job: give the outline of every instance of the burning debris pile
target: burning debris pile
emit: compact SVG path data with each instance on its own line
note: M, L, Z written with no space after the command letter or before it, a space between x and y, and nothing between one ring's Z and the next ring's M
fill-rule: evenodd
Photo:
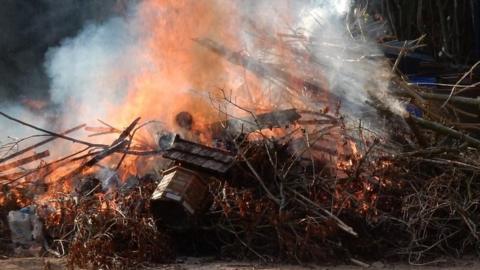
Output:
M133 81L141 81L140 90L127 95L135 108L145 106L145 110L118 111L122 118L133 115L124 128L100 119L101 127L80 125L58 133L1 112L1 116L41 133L0 145L0 179L2 186L0 201L1 250L11 254L66 256L71 267L118 268L138 267L144 264L168 262L183 254L259 259L263 261L318 262L344 260L363 265L363 261L386 259L407 259L413 263L430 262L442 254L460 255L478 251L478 227L480 187L476 180L480 169L478 148L480 141L468 133L473 126L458 114L473 114L458 109L454 104L479 105L477 100L456 96L455 86L451 95L438 95L425 88L410 85L400 76L392 75L391 68L375 49L364 53L365 46L351 47L321 41L300 31L274 35L264 29L252 27L252 34L261 37L255 53L233 50L229 42L221 43L209 38L189 39L204 57L217 64L212 70L233 66L245 72L245 80L257 90L267 85L275 88L274 96L285 101L277 105L274 101L262 102L265 92L251 94L246 102L222 89L195 96L175 94L161 102L166 108L173 99L190 98L185 106L169 106L167 125L155 120L143 122L139 115L155 118L159 113L150 116L150 108L159 103L150 96L143 96L158 80L146 75ZM318 51L336 52L343 57L339 66L338 59ZM358 86L358 81L363 82L357 93L342 88ZM413 49L406 46L400 50L399 59ZM183 86L182 75L170 79ZM81 131L89 133L86 139L77 134ZM212 74L201 74L209 80ZM399 60L392 65L395 72Z
M117 190L106 193L101 192L98 186L91 185L79 195L68 194L58 197L54 207L60 211L56 213L51 213L48 207L37 210L37 214L43 218L46 226L45 231L53 241L50 245L53 250L48 251L57 256L64 256L68 254L68 263L70 267L77 266L85 268L91 267L98 268L108 267L121 268L137 267L145 263L161 263L168 262L175 258L175 252L172 248L172 240L167 233L157 227L149 209L149 202L152 191L156 186L155 177L148 175L139 179L142 184L129 190ZM95 181L90 178L85 181Z
M71 137L67 134L80 128L92 131L99 130L82 126L60 133L45 130L2 113L4 117L43 132L50 138L22 150L10 151L11 144L2 146L5 156L2 160L2 229L5 249L9 232L18 235L16 227L6 227L7 212L10 225L18 207L32 207L27 212L43 225L40 233L32 226L24 230L26 242L13 240L17 251L32 252L32 241L45 252L58 256L68 256L70 265L102 267L130 267L146 263L171 261L179 250L191 250L187 246L199 246L223 256L242 258L256 258L266 261L285 260L295 262L321 261L348 259L352 261L406 257L415 262L427 260L443 253L463 254L477 249L478 199L480 189L475 181L478 170L478 150L468 145L475 145L476 139L435 122L406 115L405 123L410 123L411 129L396 130L387 137L379 137L361 126L349 127L338 111L326 108L320 111L283 110L213 123L211 130L217 131L210 146L183 139L178 135L165 132L158 137L158 146L155 150L142 148L135 136L143 125L138 118L123 130L110 127L109 132L120 133L110 145L90 143ZM60 138L85 146L82 150L31 169L22 169L24 165L48 156L48 152L32 153L38 145ZM127 164L152 161L156 163L147 175L134 175L121 179ZM243 123L244 129L229 130L229 126ZM403 122L398 117L390 115L392 121ZM53 176L53 182L45 181ZM32 239L29 233L38 235Z

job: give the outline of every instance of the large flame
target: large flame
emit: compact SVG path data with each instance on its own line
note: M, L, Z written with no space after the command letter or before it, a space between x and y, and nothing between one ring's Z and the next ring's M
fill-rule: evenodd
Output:
M257 113L283 107L295 107L300 109L331 110L337 106L337 99L331 99L327 90L315 96L305 90L307 81L313 81L319 88L328 89L329 85L321 70L308 64L310 56L294 53L288 44L289 36L274 32L264 36L255 36L273 29L262 29L262 22L250 22L241 2L214 0L210 1L196 0L144 0L135 8L133 18L124 18L127 25L123 30L135 32L134 47L124 51L126 60L118 56L106 62L109 70L100 74L90 74L87 78L98 82L95 86L115 87L121 81L120 89L127 89L123 95L117 95L117 89L107 89L101 100L83 99L90 95L82 95L81 101L67 95L65 102L77 115L93 115L98 111L105 111L102 120L114 126L113 130L120 130L130 124L132 120L141 117L143 121L156 120L163 122L162 128L177 133L185 132L174 119L179 112L190 112L194 118L192 129L199 132L198 140L206 145L210 143L208 124L223 119L226 114L247 113L247 110ZM267 83L268 79L256 74L244 66L231 63L223 57L198 44L194 39L207 39L219 41L224 46L242 55L260 58L276 68L274 76L281 76L282 84ZM288 26L297 24L296 19L290 11L296 4L281 0L273 11L266 12L267 17L277 12L276 22L281 23L285 33L293 32L295 38L310 38L302 33L297 33L292 29L288 30ZM119 178L124 182L128 177L143 173L151 160L144 158L139 162L137 156L127 156L118 171ZM331 139L338 154L347 158L336 165L341 169L352 166L349 156L356 154L355 144L349 141L346 147L339 130ZM66 175L76 166L80 166L80 161L63 167L48 175L47 183L54 183ZM53 192L67 192L72 189L68 181L62 181L41 200L51 198ZM101 162L109 169L114 168L122 157L113 156ZM285 136L285 129L264 130L262 136ZM83 176L102 170L96 166L82 171ZM97 139L106 143L119 134L115 133ZM128 70L129 65L122 62L137 60L142 65L131 65L135 70ZM323 104L323 108L312 108L311 104ZM346 0L337 6L343 12ZM250 36L244 33L249 30L256 32ZM146 138L147 143L157 143ZM75 41L67 44L75 47ZM119 68L114 68L117 60ZM85 70L81 72L96 72Z
M238 78L242 71L224 61L221 57L210 52L194 42L194 38L205 37L221 40L227 47L240 48L241 42L235 31L235 5L225 3L220 6L215 5L215 1L169 0L150 0L144 2L139 6L138 15L142 23L145 38L140 43L141 48L138 52L140 56L149 60L150 65L136 75L129 83L129 90L122 106L111 108L110 114L111 120L125 125L138 116L148 119L158 119L164 121L170 130L178 129L174 121L176 114L182 111L191 112L195 116L194 128L201 129L205 123L217 120L218 114L209 97L218 95L219 88L229 91L238 89ZM257 82L250 75L249 82L252 89L258 89Z

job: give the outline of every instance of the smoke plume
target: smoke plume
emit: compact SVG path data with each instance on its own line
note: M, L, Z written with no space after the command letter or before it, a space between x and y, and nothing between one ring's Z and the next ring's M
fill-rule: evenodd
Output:
M128 0L64 0L60 1L52 0L4 0L0 12L0 109L15 116L44 127L56 127L57 123L51 126L52 120L56 118L56 107L52 105L50 98L50 79L44 67L47 51L51 48L59 45L63 39L78 35L83 30L86 23L100 24L112 17L121 15L127 8ZM0 136L0 142L5 142L6 136L21 137L34 133L31 130L20 127L2 118L0 122L0 128L3 132Z
M110 16L115 12L106 12L106 19L88 21L76 35L65 38L46 52L42 71L49 77L49 103L56 105L55 113L64 125L72 125L82 122L92 123L98 118L119 126L126 125L136 117L161 120L170 128L174 128L172 120L177 112L190 111L199 116L198 124L217 119L210 99L219 95L219 89L246 108L267 109L290 107L299 101L309 108L318 109L318 105L307 96L298 95L293 98L289 90L268 78L259 78L242 67L231 63L196 43L194 39L212 39L232 50L259 60L267 67L274 67L278 70L297 72L297 66L303 65L299 77L306 74L324 88L344 100L346 111L359 115L372 109L365 102L373 97L386 101L393 111L403 111L401 104L388 94L389 69L375 44L364 37L355 37L346 26L346 17L351 10L351 0L323 0L276 1L258 0L238 1L216 0L146 0L128 2L126 10L117 16ZM268 35L275 38L282 34L300 34L308 39L308 43L297 45L300 50L306 45L314 58L304 63L295 63L299 59L281 54L282 44L271 44L264 40ZM235 113L235 108L227 105L226 110ZM102 7L114 8L108 4Z

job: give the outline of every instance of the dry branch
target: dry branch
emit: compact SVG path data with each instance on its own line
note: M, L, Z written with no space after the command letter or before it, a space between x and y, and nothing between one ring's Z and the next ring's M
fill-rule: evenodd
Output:
M39 131L43 132L52 136L64 139L68 141L85 145L91 147L106 148L109 146L101 144L96 144L92 143L66 136L62 134L50 131L22 121L2 112L0 112L0 116L1 115L8 119L23 125Z
M457 139L463 140L476 147L480 147L480 141L470 136L458 131L440 124L440 123L429 121L423 118L416 117L414 116L410 116L413 121L424 128L430 129L437 132L447 135L449 135Z
M19 156L30 151L35 149L36 148L46 144L59 138L60 137L55 136L37 143L31 146L25 148L6 157L0 159L0 163L2 163L9 160ZM85 127L85 123L81 125L77 126L63 132L60 134L65 135L71 133Z

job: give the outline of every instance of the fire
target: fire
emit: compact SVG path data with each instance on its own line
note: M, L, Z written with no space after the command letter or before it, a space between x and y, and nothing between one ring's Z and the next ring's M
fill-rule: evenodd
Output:
M217 87L233 89L230 71L226 64L220 57L208 52L196 44L193 39L199 37L217 37L230 46L238 46L238 40L229 31L231 21L228 10L216 10L216 6L209 2L184 0L180 1L150 0L144 2L140 5L138 13L143 23L141 31L147 32L147 37L141 43L141 48L138 52L139 56L148 59L150 66L141 71L138 75L129 82L129 90L120 111L116 108L111 108L111 119L117 123L124 125L136 117L142 117L146 119L159 119L165 122L169 130L175 131L179 129L174 120L176 114L182 111L195 112L195 129L202 129L206 123L217 120L217 113L208 100L208 95L215 94Z
M287 130L283 128L274 128L270 129L263 129L257 132L250 133L247 138L251 141L259 140L263 140L265 138L280 138L286 135L287 134Z
M254 50L271 50L271 54L281 55L275 64L289 71L293 75L282 75L282 79L288 81L289 87L297 88L292 91L300 91L304 87L300 72L294 71L306 69L295 60L298 56L288 52L284 42L276 42L267 40L246 38L244 33L240 33L239 29L245 29L246 24L243 20L239 3L225 1L220 4L208 1L180 0L148 0L141 3L138 8L138 19L135 23L139 25L142 38L133 53L148 64L141 68L128 82L128 91L122 103L108 108L109 112L108 122L121 126L128 125L130 120L139 117L146 120L155 119L165 122L167 129L176 132L182 132L174 120L177 113L184 111L191 112L195 118L193 129L201 131L204 143L208 141L207 124L224 119L225 113L230 113L248 115L244 110L223 104L219 109L217 102L225 103L223 99L231 99L237 106L256 112L272 110L281 104L303 106L303 102L295 101L291 95L283 94L279 95L280 91L272 92L265 80L244 67L234 65L195 42L197 38L206 38L220 41L223 46L243 55L250 55L250 51L245 51L245 43L250 43ZM280 5L282 9L288 10L289 4ZM324 81L320 80L321 86L326 86ZM316 74L317 78L322 78L321 74ZM286 22L290 22L287 16Z
M105 121L109 126L107 135L94 137L100 142L108 143L136 118L141 117L143 121L156 120L162 122L162 128L208 145L212 144L209 123L225 120L226 115L248 116L250 112L256 113L268 111L286 105L302 109L311 109L305 100L322 101L324 106L335 107L337 101L330 97L327 91L312 94L312 87L328 89L328 84L318 70L303 65L297 58L308 57L293 53L287 43L290 37L273 35L251 41L253 48L279 56L271 64L274 75L285 84L281 90L276 92L267 87L278 87L267 84L266 79L242 66L235 65L194 41L198 38L206 38L221 41L221 45L231 49L240 56L251 56L254 52L245 51L245 36L235 31L245 25L234 1L217 6L214 2L190 0L146 0L139 4L135 24L142 36L132 54L148 63L135 72L125 83L128 90L120 103L113 102L104 109L108 111ZM331 150L330 156L340 179L344 172L354 167L353 160L359 157L355 142L345 137L342 128L335 128L329 135L313 143L321 149L312 155L325 156L324 149ZM116 175L123 184L130 176L143 175L150 167L151 160L145 157L116 154L91 167L82 168L79 176L94 175L104 170L116 171ZM46 176L46 183L50 185L49 191L37 199L38 203L57 205L50 200L60 193L68 193L75 189L76 177L68 175L92 156L83 159L56 167L51 173L49 166L30 177ZM289 130L283 127L273 127L249 135L248 139L279 138L288 134ZM191 129L187 130L176 121L176 116L182 112L190 113L193 117ZM143 131L142 143L153 148L157 146L156 138ZM101 209L114 209L116 203L100 196ZM108 81L122 75L111 69L109 75L113 78L97 78ZM29 107L42 108L42 104L31 101ZM294 37L304 40L308 37L295 33ZM77 144L67 148L76 151L81 147ZM285 4L280 8L288 10L289 5ZM72 102L71 106L86 106ZM82 112L90 109L82 107L78 110ZM299 124L291 129L303 129ZM284 18L288 24L293 18Z

